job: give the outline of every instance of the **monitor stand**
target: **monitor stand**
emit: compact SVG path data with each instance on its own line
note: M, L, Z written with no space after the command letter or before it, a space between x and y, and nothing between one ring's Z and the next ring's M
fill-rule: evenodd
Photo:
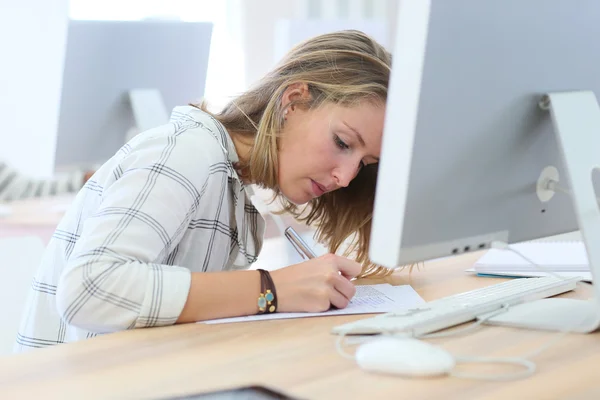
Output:
M168 123L169 117L161 94L158 89L134 89L129 91L129 97L133 114L137 129L137 133L145 131Z
M486 323L523 328L588 333L597 330L600 326L600 212L592 179L593 170L600 169L600 108L593 92L588 91L550 93L542 98L540 107L550 112L558 144L562 154L568 178L571 183L571 195L577 220L587 252L592 276L595 282L591 300L580 300L564 298L548 298L525 303L511 308L507 312L489 319Z

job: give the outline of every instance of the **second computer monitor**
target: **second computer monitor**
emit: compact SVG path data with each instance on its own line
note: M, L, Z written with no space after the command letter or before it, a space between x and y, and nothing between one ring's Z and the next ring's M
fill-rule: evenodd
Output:
M145 21L94 21L74 20L69 23L55 162L58 166L73 165L88 165L107 161L125 142L126 136L136 125L128 91L139 89L157 89L162 99L166 116L176 106L200 101L204 94L212 29L212 23L151 20ZM156 105L150 100L150 106Z
M400 7L375 205L370 255L373 262L390 267L486 248L494 241L516 242L576 230L580 227L577 215L587 219L585 211L578 214L570 195L558 193L549 200L540 198L537 183L546 167L555 167L562 186L568 190L571 184L556 131L556 123L543 98L548 93L584 93L583 100L589 107L574 107L562 116L586 130L597 120L598 108L593 95L600 96L600 55L597 39L600 35L600 1L582 0L575 5L569 0L508 0L500 1L462 0L416 0L402 2ZM580 157L597 155L600 166L600 130L579 139ZM592 173L577 176L582 180L591 187Z

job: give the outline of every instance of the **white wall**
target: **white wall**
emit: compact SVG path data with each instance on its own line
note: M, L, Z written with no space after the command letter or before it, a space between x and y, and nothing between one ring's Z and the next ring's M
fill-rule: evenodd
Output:
M389 48L393 48L393 39L395 31L395 16L399 0L294 0L290 1L272 0L248 0L239 2L242 16L242 28L240 34L244 50L244 66L246 87L252 84L272 68L275 62L276 54L281 52L280 44L276 42L276 26L280 20L294 20L298 21L315 20L325 23L330 20L333 27L342 23L345 28L352 27L352 21L361 21L366 26L374 22L379 21L386 25L385 30L388 37L384 42L389 43Z
M7 161L25 173L37 176L48 176L53 174L60 92L68 19L68 0L0 0L0 159Z
M390 50L387 21L382 20L352 19L318 20L320 19L281 19L276 22L274 30L275 47L273 53L273 64L277 63L289 50L289 49L303 41L315 36L339 30L354 29L360 30L370 36L386 48Z
M306 0L283 1L281 0L253 0L251 1L241 1L240 4L242 8L242 31L240 32L244 54L245 79L246 87L252 84L262 77L265 73L271 69L273 65L273 54L275 46L274 29L275 22L281 18L294 18L296 14L296 10L292 3L301 3Z

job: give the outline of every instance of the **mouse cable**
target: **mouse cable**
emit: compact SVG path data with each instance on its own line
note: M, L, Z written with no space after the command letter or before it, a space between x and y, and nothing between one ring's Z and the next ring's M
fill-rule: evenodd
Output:
M497 381L508 381L526 378L534 374L536 370L536 363L528 359L537 356L554 345L585 322L584 319L572 325L553 334L551 339L534 350L520 357L496 357L474 356L454 356L457 364L480 363L517 365L525 368L524 371L506 374L476 374L450 371L449 375L457 378L478 380ZM420 339L450 337L471 333L480 327L485 321L509 310L509 305L504 305L501 309L494 312L466 327L455 331L418 335L414 335L409 332L386 332L382 335ZM559 275L536 263L521 252L510 246L505 242L494 241L491 247L498 249L510 251L517 255L537 269L559 279L570 279ZM355 360L355 356L345 351L344 346L347 333L343 332L336 340L336 351L345 358ZM580 280L577 285L591 286L591 284ZM373 339L369 336L360 341L368 341Z

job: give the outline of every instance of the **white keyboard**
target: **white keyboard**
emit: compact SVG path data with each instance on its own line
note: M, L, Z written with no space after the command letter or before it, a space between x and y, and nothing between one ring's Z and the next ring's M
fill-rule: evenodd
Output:
M504 306L509 306L553 296L576 289L576 283L582 278L573 278L561 279L550 276L537 278L519 278L482 288L439 299L422 305L417 308L382 314L377 316L340 325L333 328L333 333L340 334L369 334L402 332L409 333L413 336L418 336L453 326L476 319L478 316L498 310Z

